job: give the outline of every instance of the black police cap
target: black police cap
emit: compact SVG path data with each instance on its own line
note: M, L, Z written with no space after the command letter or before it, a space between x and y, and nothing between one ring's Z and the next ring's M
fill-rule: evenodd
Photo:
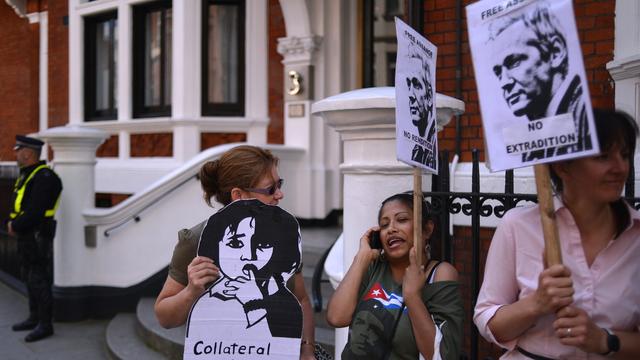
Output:
M16 143L14 147L14 151L20 148L21 147L26 147L38 150L42 149L41 148L44 144L44 142L38 139L26 136L20 135L16 135Z

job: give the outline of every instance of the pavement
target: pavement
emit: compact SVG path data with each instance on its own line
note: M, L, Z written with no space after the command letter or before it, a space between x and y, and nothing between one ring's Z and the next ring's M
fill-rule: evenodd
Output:
M32 343L25 343L24 338L29 331L17 332L11 331L11 325L25 319L28 314L28 304L25 296L0 282L0 359L7 360L31 360L38 359L55 360L94 359L99 360L108 359L106 350L105 333L109 320L88 320L70 323L54 323L54 336Z

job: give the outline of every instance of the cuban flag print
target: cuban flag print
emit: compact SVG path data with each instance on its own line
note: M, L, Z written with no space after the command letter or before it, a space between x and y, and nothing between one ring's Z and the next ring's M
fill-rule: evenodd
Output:
M397 309L401 308L403 301L403 297L392 292L391 293L387 293L380 283L376 282L363 297L363 300L367 300L372 299L376 300L382 304L386 309Z

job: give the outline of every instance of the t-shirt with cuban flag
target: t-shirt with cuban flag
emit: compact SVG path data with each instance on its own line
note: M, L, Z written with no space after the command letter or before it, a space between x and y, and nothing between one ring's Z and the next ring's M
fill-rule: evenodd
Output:
M376 260L370 266L362 281L359 293L359 301L354 313L354 317L349 328L349 338L342 354L342 359L364 359L368 360L383 359L385 354L391 354L385 359L418 359L419 352L415 343L410 322L405 308L392 341L390 337L396 318L403 304L402 289L402 284L396 283L393 279L387 261ZM386 350L391 347L391 351Z
M394 337L390 340L393 327L403 303L402 284L394 281L387 261L379 259L372 262L363 278L359 291L358 301L349 330L349 338L340 358L344 360L352 360L356 359L371 360L383 359L385 360L408 359L415 360L421 358L416 344L406 306L401 316ZM464 312L458 289L458 283L451 281L432 282L434 278L430 277L422 292L422 298L441 336L435 340L436 353L432 359L458 359L461 341Z
M403 297L401 296L401 288L397 285L393 287L398 289L396 291L400 293L396 293L392 291L387 292L383 286L380 282L375 282L368 291L362 298L362 301L373 299L379 302L387 309L399 309L402 305L403 301Z

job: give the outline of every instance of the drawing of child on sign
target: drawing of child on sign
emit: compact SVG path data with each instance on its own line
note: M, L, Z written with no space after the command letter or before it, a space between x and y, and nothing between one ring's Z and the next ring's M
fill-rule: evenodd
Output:
M256 200L239 200L227 206L211 217L203 231L198 250L198 255L210 257L220 268L221 276L195 303L189 316L185 341L185 358L246 359L268 358L273 359L298 359L302 329L302 313L300 305L295 297L286 286L287 281L301 265L299 227L294 217L277 206L266 205Z

